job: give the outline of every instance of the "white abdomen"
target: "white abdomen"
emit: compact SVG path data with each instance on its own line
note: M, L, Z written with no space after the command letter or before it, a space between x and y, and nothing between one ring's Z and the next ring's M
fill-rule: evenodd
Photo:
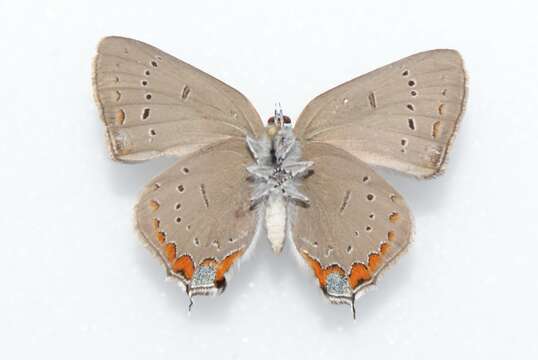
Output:
M273 251L278 254L282 250L285 238L286 212L286 203L283 197L279 194L271 194L266 201L266 212L265 219L266 223L267 235L272 247Z

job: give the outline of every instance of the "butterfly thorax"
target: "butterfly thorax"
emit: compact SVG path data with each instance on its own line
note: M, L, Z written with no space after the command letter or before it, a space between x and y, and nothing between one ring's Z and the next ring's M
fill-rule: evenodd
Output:
M308 173L314 162L300 160L300 144L290 127L283 126L279 128L275 135L257 140L247 137L247 143L256 162L246 169L251 174L254 185L251 197L252 206L260 206L264 209L267 234L275 253L280 253L284 242L287 208L288 204L298 202L305 204L309 204L309 199L299 191L300 179Z

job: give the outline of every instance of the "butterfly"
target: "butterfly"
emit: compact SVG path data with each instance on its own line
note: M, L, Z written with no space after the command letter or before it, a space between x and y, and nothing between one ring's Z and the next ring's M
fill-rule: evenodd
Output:
M293 244L293 251L314 275L321 290L331 303L350 304L355 318L355 297L375 282L381 272L405 250L412 236L413 220L403 198L370 166L380 166L422 178L430 178L441 173L463 112L466 95L466 77L461 57L455 50L432 50L413 55L342 84L318 96L307 105L292 128L292 120L278 108L264 126L252 104L238 91L198 69L140 41L119 37L107 37L100 42L94 64L93 79L95 98L105 126L112 158L125 162L139 162L165 155L179 157L176 163L146 186L135 209L137 230L148 246L164 264L167 274L184 287L192 305L193 296L218 294L225 290L228 271L250 252L258 239L268 239L275 253L279 253L286 241Z

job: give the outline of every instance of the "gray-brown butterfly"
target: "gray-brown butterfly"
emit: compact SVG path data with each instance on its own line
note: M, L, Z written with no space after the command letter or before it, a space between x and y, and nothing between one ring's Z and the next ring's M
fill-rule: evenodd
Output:
M422 178L433 177L441 172L463 111L466 94L466 78L460 54L453 50L433 50L413 55L352 80L326 92L309 103L292 129L290 119L278 108L264 127L256 110L242 94L211 76L145 43L121 37L107 37L99 44L94 69L95 96L105 125L113 159L135 163L164 155L180 157L176 164L148 183L136 207L137 230L165 265L168 275L177 279L189 296L215 294L225 289L227 272L250 249L257 238L267 238L277 254L286 241L292 243L300 259L311 268L323 292L331 302L351 304L353 309L356 295L375 282L379 275L409 244L413 226L410 212L401 196L369 166L378 165Z

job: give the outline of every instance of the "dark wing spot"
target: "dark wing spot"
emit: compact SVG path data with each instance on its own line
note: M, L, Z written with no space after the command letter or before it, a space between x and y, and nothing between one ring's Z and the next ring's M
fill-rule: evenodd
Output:
M349 190L347 190L345 194L344 198L340 207L340 211L339 209L340 214L342 214L349 204L351 195L351 191Z
M206 208L209 208L209 202L206 191L205 186L205 184L201 184L200 187L200 191L204 204Z
M375 92L371 91L368 96L368 100L370 105L372 109L375 109L377 107L375 94L373 93Z
M184 100L185 101L189 95L191 91L189 87L186 85L185 85L182 91L181 96L182 100Z

